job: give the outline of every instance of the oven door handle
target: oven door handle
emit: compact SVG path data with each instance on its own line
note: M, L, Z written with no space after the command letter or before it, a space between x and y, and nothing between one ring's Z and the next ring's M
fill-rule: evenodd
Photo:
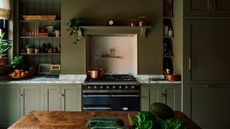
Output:
M112 95L112 97L140 97L140 95Z
M111 97L111 95L83 95L83 97Z
M111 107L83 107L84 110L111 110Z

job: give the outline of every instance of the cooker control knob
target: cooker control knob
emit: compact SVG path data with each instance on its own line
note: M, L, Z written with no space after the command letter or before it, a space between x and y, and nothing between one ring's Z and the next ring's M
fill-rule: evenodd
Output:
M97 86L94 86L94 89L97 89Z
M90 89L90 86L88 86L87 89Z
M125 86L125 89L128 89L128 86Z
M100 86L100 89L103 89L103 86Z
M109 89L109 86L105 87L108 89Z
M122 89L122 86L119 86L119 89Z
M113 86L113 90L114 89L117 87Z
M135 86L130 87L133 89L135 89Z

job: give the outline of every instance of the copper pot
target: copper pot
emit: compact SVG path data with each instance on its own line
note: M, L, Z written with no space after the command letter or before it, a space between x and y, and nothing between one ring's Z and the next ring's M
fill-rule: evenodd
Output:
M104 70L102 69L94 69L96 70L92 70L88 71L88 75L93 79L100 79L104 74Z

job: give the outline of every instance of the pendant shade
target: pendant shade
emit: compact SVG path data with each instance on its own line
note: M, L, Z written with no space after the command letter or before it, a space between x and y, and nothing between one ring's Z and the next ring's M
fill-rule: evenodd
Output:
M10 10L10 0L0 0L0 19L8 19L9 18Z

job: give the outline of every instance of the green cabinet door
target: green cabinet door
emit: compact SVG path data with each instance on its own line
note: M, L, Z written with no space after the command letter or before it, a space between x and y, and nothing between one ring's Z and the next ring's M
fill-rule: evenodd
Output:
M166 84L144 84L146 85L142 86L141 97L141 110L145 111L148 110L149 110L149 106L153 103L158 102L164 103L168 105L174 110L180 111L181 109L181 84L178 84L168 83Z
M81 85L79 84L65 84L61 86L61 97L62 95L61 102L61 108L62 106L61 110L64 111L81 111Z
M155 84L150 87L150 104L155 102L159 102L164 103L171 107L173 109L179 111L181 110L181 94L180 83L179 85L177 84Z
M24 84L20 86L20 115L21 117L27 114L32 111L40 111L41 109L41 89L39 85L34 85Z
M228 59L230 56L229 47L230 49L229 37L230 23L230 19L186 19L185 22L185 30L184 57L184 69L187 75L185 79L188 79L188 83L200 82L229 81L229 76L230 70L229 68L230 64L230 60Z
M184 3L184 12L185 16L217 16L230 16L230 1L228 0L185 0Z
M2 120L2 124L7 127L8 126L12 124L20 118L19 103L20 98L19 94L19 90L20 88L16 85L12 85L4 84L2 88L4 89L2 89L3 93L2 91L3 103L3 110L2 115L3 113Z
M44 95L44 107L46 108L43 108L47 111L61 111L61 98L60 85L58 84L56 85L43 85L44 89L43 87L44 91L43 89Z
M150 106L149 97L150 97L149 92L150 92L149 88L149 84L141 84L141 111L149 111L149 104Z
M190 116L194 122L195 121L198 124L204 129L230 129L230 122L229 124L230 118L230 105L229 101L230 95L230 85L214 84L201 84L197 85L189 85L190 89L190 95L189 93L190 99Z
M81 85L79 84L58 84L54 85L44 85L43 91L44 97L44 110L51 111L80 111L81 109Z

